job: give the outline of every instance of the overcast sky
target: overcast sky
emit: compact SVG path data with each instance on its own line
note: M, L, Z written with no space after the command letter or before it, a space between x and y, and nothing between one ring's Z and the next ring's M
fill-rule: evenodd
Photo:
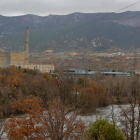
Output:
M11 16L21 15L28 14L34 14L39 15L46 16L51 14L64 15L75 12L91 13L102 12L114 12L125 7L135 3L139 1L140 0L0 0L0 15ZM140 11L140 3L138 3L138 4L126 9L120 12L127 11Z

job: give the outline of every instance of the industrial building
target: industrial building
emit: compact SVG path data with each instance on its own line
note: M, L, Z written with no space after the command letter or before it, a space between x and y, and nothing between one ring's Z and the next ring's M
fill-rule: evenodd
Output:
M74 79L78 79L77 78L86 76L87 77L90 79L91 79L93 75L99 73L99 72L94 71L90 71L75 69L67 69L69 70L64 70L63 73L64 76L65 74L65 77L73 77ZM130 77L130 73L124 72L100 72L100 74L107 76L121 76Z
M0 52L0 67L9 67L11 65L15 65L16 67L20 67L19 66L23 68L36 69L41 70L39 71L43 73L46 72L54 71L54 65L37 64L29 63L29 30L27 27L26 32L26 48L25 52L21 53L11 52Z

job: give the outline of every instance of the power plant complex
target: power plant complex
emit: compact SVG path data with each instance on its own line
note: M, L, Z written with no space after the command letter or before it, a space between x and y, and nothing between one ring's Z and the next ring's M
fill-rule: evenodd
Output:
M20 67L19 66L23 68L36 69L40 70L40 72L47 72L54 71L54 65L47 64L49 65L43 64L39 64L29 63L29 30L27 27L26 32L26 48L25 52L21 53L13 52L0 52L0 67L8 67L12 65L15 65L16 67Z

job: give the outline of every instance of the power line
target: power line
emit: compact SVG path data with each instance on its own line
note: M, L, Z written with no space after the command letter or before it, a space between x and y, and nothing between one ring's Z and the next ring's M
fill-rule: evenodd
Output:
M140 4L140 1L137 2L132 4L121 9L116 11L115 13L116 13L128 8L138 4L139 2Z
M100 28L89 32L84 34L77 37L75 38L79 38L82 37L86 35L88 35L94 32L95 32L105 29L107 27L109 27L114 24L113 22L111 23L110 24L106 26L107 25L100 27ZM123 21L123 22L129 20L138 16L140 16L140 14L136 14L138 15L135 15L124 20ZM73 40L72 38L71 40Z
M100 17L97 19L89 22L76 28L71 30L67 32L64 33L68 33L72 31L76 31L76 30L81 28L91 23L96 22L100 19L102 19L106 17L109 17L111 15L105 15L107 16ZM137 2L132 4L120 9L114 12L116 13L128 8L138 4L140 3L140 1ZM84 35L90 34L95 31L100 31L102 28L102 30L107 27L111 25L106 25L108 26L104 26L99 29L94 30L85 34L81 35L77 37L76 38L80 37ZM138 15L136 15L124 20L125 21L129 19L131 19L135 17L140 15L139 13ZM110 23L113 24L113 23L114 22ZM74 39L69 39L72 40Z
M99 19L102 19L111 15L105 15L107 16L100 17L96 20L91 21L85 24L73 29L69 31L64 32L63 34L73 32L71 31L76 31L76 30L81 28L91 23L97 22ZM114 12L115 13L119 12L130 7L131 7L140 3L140 1L137 2L130 5L120 9ZM109 24L108 26L104 26L99 29L93 30L93 31L79 36L75 37L76 38L80 37L87 34L90 34L95 31L98 31L106 27L110 26ZM139 13L138 15L136 15L127 19L124 20L127 20L133 18L140 15ZM73 40L74 39L70 39L69 41ZM55 38L59 38L57 37L59 36L55 37ZM111 24L113 24L112 22Z
M96 22L100 19L101 19L111 16L109 15L105 15L107 16L100 17L95 20L89 22L78 27L74 29L67 32L68 33L76 30L90 24L91 23ZM137 2L123 8L116 11L113 13L116 13L128 8L131 7L140 3L140 1Z

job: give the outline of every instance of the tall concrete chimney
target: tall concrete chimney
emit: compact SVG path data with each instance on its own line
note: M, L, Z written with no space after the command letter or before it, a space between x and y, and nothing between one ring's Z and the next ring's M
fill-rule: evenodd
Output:
M26 31L26 46L25 59L25 64L29 64L29 30L27 26Z

